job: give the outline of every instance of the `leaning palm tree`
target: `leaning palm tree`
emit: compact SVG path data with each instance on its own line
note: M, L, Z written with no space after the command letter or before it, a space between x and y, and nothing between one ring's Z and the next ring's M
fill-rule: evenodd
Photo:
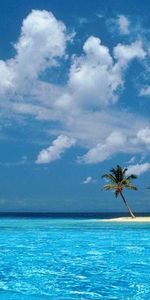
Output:
M108 190L114 190L115 192L115 196L117 197L120 195L122 197L123 201L127 208L132 218L135 218L135 216L128 205L127 202L122 193L123 189L131 189L137 191L138 189L136 186L131 183L131 180L137 178L137 176L135 175L126 176L126 174L127 168L122 169L118 164L117 167L112 169L111 169L109 174L105 174L101 177L107 179L111 182L103 186L103 188L107 191Z

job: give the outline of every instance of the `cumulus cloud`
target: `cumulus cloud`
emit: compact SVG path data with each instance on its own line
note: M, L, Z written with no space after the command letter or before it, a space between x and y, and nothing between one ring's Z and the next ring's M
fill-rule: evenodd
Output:
M139 175L140 175L148 171L149 169L150 171L150 163L146 162L147 163L140 164L130 165L129 164L128 169L126 173L128 175L134 174Z
M99 38L91 36L87 39L83 46L83 53L79 56L73 55L71 66L68 72L68 83L63 87L56 85L44 82L39 78L42 72L49 68L58 67L59 59L65 55L66 45L67 41L72 39L67 33L66 26L61 22L57 20L51 12L37 10L33 10L24 20L21 29L21 33L17 43L15 44L16 56L6 61L0 61L0 74L2 79L0 83L0 93L3 99L11 100L8 108L16 113L27 113L29 109L37 118L41 119L40 110L46 109L59 117L60 117L60 110L63 114L64 111L76 108L84 108L88 109L99 108L105 104L115 102L118 98L118 92L124 83L124 73L129 61L135 58L142 59L145 54L141 43L138 41L130 45L125 45L119 44L114 49L114 58L110 53L108 47L104 46ZM30 104L35 106L31 110Z
M119 44L114 48L114 56L119 62L119 64L124 65L125 65L130 61L135 58L144 59L146 55L146 54L143 48L142 43L141 41L136 41L129 45Z
M45 149L41 150L39 154L38 155L36 162L38 164L44 164L52 162L52 161L60 159L62 154L68 149L72 147L75 143L75 140L66 136L62 135L61 135L57 137L57 139L52 142L52 145Z
M118 18L117 22L119 26L120 32L121 33L127 35L130 33L129 29L130 23L127 17L123 15L119 15Z
M88 38L83 47L84 54L79 57L75 56L74 55L69 75L69 80L68 85L72 95L73 99L76 99L81 106L83 105L90 106L90 104L99 106L104 103L115 100L115 92L117 88L121 83L121 79L113 71L113 61L108 48L102 45L100 39L92 36Z
M62 133L70 139L75 138L79 146L82 146L89 150L80 160L86 163L99 162L109 158L116 152L125 151L132 153L134 150L139 151L137 146L138 140L138 136L134 146L132 142L139 130L145 126L144 121L139 118L134 119L134 115L126 112L113 109L112 105L117 103L120 93L124 87L125 73L126 69L134 58L140 60L145 59L145 53L142 43L139 41L129 44L118 44L110 53L109 49L98 37L92 36L88 37L83 46L83 49L80 55L73 54L68 71L68 80L63 84L55 84L51 75L47 75L46 80L43 79L43 75L49 69L58 68L60 63L64 62L62 58L66 59L66 49L67 41L71 40L71 36L67 34L66 26L51 13L47 11L33 10L24 20L21 29L20 37L15 45L16 55L12 58L6 61L0 60L0 77L1 75L0 88L1 106L4 113L12 113L15 115L32 116L39 121L52 121L57 124L56 128L50 130L50 134L58 136ZM52 145L39 153L36 163L44 163L55 159L52 149L54 150L56 146ZM62 151L56 157L60 158ZM128 143L124 143L127 139Z
M115 102L118 98L118 92L119 88L123 87L123 78L124 70L127 66L130 61L136 58L143 59L145 55L141 42L136 42L130 45L126 45L118 44L114 49L114 56L117 61L115 63L113 58L110 54L109 50L106 46L102 45L101 40L96 37L92 36L88 38L83 47L84 55L79 56L81 57L74 56L72 64L69 75L69 80L68 85L70 89L72 94L72 98L79 102L80 100L80 105L85 105L89 108L91 104L98 107L104 104L111 102Z
M65 54L66 42L68 38L66 33L66 29L65 25L61 22L57 20L51 12L37 10L33 10L24 20L21 29L21 33L18 41L15 45L16 55L15 57L6 61L0 61L0 76L1 74L0 92L4 97L7 93L7 96L13 96L17 93L23 95L28 87L34 83L31 81L37 79L40 73L50 66L57 66L57 59L61 57Z

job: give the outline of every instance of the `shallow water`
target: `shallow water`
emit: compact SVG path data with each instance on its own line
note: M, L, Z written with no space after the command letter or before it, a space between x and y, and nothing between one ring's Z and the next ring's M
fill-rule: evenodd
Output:
M0 218L0 299L2 300L49 299L53 300L98 299L117 299L134 300L150 299L150 224L131 224L127 223L123 224L114 224L92 219L58 219L40 218L36 219L28 218Z

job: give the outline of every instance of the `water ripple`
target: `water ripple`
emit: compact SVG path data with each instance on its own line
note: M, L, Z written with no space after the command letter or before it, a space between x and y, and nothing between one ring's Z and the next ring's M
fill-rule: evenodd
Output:
M150 264L150 226L142 224L133 225L125 224L120 225L101 222L94 220L70 220L32 219L14 220L2 218L1 223L0 248L0 299L15 300L37 299L79 300L108 299L139 300L146 300L150 299L150 276L149 272Z

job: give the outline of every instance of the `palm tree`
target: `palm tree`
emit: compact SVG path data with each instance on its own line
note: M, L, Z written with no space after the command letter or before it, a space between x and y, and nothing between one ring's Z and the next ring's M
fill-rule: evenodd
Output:
M115 192L115 196L117 197L120 195L122 197L123 201L127 208L132 218L135 218L135 216L128 205L126 200L124 197L122 192L124 188L127 189L131 189L137 191L138 189L136 186L131 183L131 180L137 178L137 176L135 175L126 176L126 172L128 169L126 168L122 169L118 164L117 167L112 169L111 169L109 174L105 174L101 177L107 179L111 182L103 186L103 188L107 191L108 190L114 190Z

